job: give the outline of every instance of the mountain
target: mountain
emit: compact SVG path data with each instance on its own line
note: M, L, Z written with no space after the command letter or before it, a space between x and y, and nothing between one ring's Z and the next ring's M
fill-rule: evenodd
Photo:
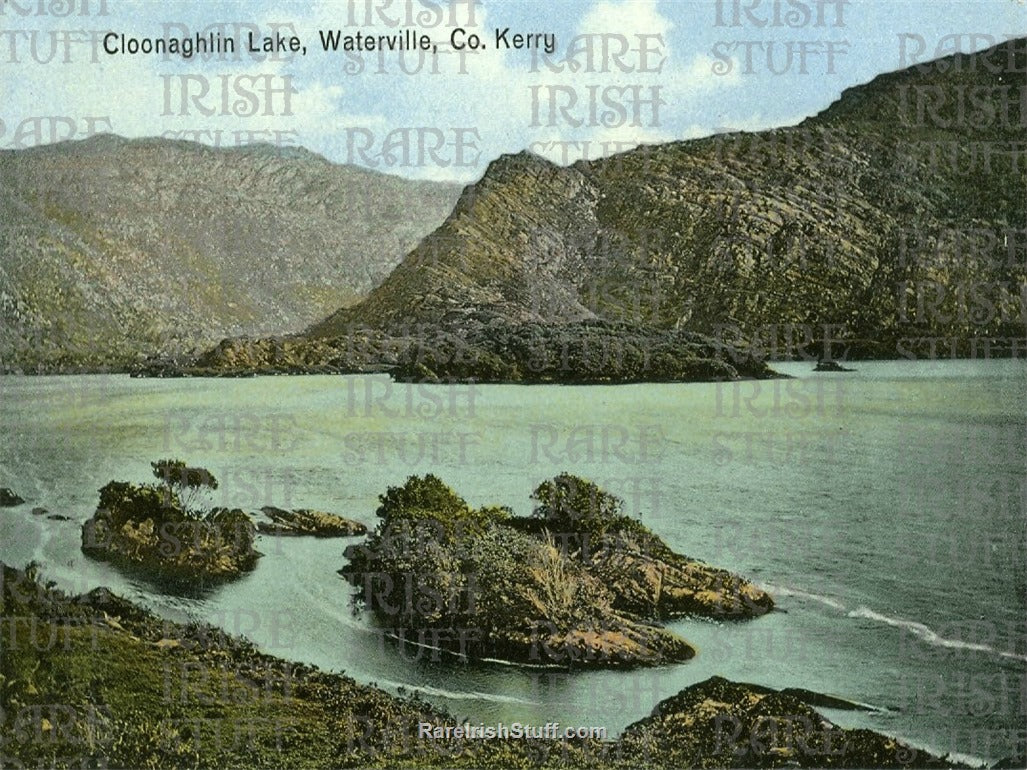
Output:
M826 110L792 127L641 147L617 156L560 167L527 152L494 160L478 183L466 188L446 221L415 248L365 300L337 311L305 332L308 340L331 340L365 327L403 335L422 325L445 325L459 335L465 319L486 316L508 324L558 325L609 322L711 335L768 357L926 357L929 338L944 338L959 355L982 354L975 346L986 337L995 350L1018 345L1022 355L1027 305L1027 108L1027 39L1017 39L975 54L959 54L885 75L846 91Z
M410 249L445 218L459 194L460 186L408 180L331 162L307 150L259 145L229 149L162 139L128 140L111 135L97 135L85 140L0 153L0 366L3 370L56 371L128 367L147 354L173 355L208 346L225 336L270 334L300 330L341 305L348 305L369 292Z

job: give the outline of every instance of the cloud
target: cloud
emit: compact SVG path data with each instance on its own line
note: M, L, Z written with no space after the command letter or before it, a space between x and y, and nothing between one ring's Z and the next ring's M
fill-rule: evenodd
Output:
M416 163L389 169L404 176L471 181L498 155L531 147L562 163L626 149L628 145L705 135L723 127L758 128L794 122L827 106L841 88L881 71L881 61L894 62L893 29L915 29L932 41L948 29L931 2L902 3L906 13L898 22L875 11L853 16L845 33L863 44L854 47L848 70L831 78L758 77L745 75L737 60L724 76L714 73L714 45L728 31L713 24L710 5L672 0L561 0L557 5L499 2L476 6L474 24L458 20L490 45L488 50L462 55L448 49L451 19L427 19L419 13L436 6L393 0L386 13L399 14L398 23L390 27L376 10L386 3L336 0L237 3L229 0L170 5L151 0L109 0L109 16L74 18L74 26L153 36L171 22L196 30L217 23L243 30L255 27L269 33L274 25L290 25L308 47L307 55L283 60L255 61L247 55L230 61L167 61L158 57L101 55L92 62L88 45L73 50L73 64L28 62L28 39L0 32L0 65L4 70L2 119L7 127L0 146L9 146L15 124L31 116L108 116L114 131L129 136L160 135L169 131L220 131L222 141L232 141L231 132L292 132L294 141L341 163L346 160L348 129L370 132L379 144L396 130L429 135L440 130L451 144L459 132L474 132L477 164ZM440 47L438 56L327 53L320 49L318 29L342 29L345 33L388 34L406 27L428 33ZM289 111L263 109L248 116L232 108L240 101L238 76L288 77L295 90ZM511 26L512 31L557 33L558 52L549 58L531 50L495 50L494 25ZM996 14L966 5L966 27L999 33L1012 28L1013 13ZM37 27L43 33L68 27L69 18L7 15L5 21L20 28ZM647 99L659 88L658 116L651 106L630 104L633 86ZM10 62L10 40L16 40L24 61ZM185 108L181 75L193 77ZM641 36L647 36L646 68L641 66ZM206 81L207 89L199 110L193 99ZM444 0L435 0L443 18L450 16ZM367 26L362 12L369 7L374 24ZM404 16L407 6L416 10L412 23ZM561 66L568 54L578 67Z
M584 13L578 27L579 34L603 34L612 32L630 36L641 34L653 34L662 35L666 40L674 26L673 22L658 11L656 0L601 0Z

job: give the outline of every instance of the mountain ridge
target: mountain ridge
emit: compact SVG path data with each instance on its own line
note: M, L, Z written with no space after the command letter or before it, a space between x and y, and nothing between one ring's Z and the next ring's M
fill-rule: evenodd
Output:
M453 212L366 298L307 328L306 337L327 338L358 328L396 330L411 324L446 323L454 308L494 312L513 322L566 323L594 317L719 335L727 328L748 343L776 325L803 334L837 326L856 355L898 357L900 341L919 337L1022 338L1027 289L1016 237L1023 227L1027 178L1016 157L1003 168L999 159L983 173L963 174L958 167L977 142L1016 144L1027 130L1027 90L1014 75L1027 69L1027 39L1015 39L975 54L957 54L873 78L849 89L823 111L791 127L642 146L614 156L560 167L528 152L504 155L492 162L480 180L465 189ZM973 301L956 297L953 287L987 285L992 293ZM920 284L946 292L944 302L926 310ZM969 231L960 253L943 241L952 230ZM955 146L956 168L946 166L949 145Z
M227 336L271 334L299 330L340 304L349 304L366 294L449 210L460 187L451 184L412 181L362 168L337 164L305 148L265 145L219 148L185 140L148 137L135 140L104 133L81 140L0 152L0 368L6 371L124 370L150 355L178 356L202 349Z

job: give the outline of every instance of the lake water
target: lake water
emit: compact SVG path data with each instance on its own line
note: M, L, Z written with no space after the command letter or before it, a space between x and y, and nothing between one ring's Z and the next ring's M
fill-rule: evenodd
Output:
M797 686L879 706L878 713L824 711L843 726L868 726L927 747L992 760L1010 754L1027 718L1027 371L1024 361L861 362L852 373L813 373L808 362L778 366L797 379L758 383L633 385L610 387L508 386L402 386L378 377L292 377L154 380L109 376L0 378L0 482L28 500L25 506L0 511L0 559L18 565L37 559L47 577L75 593L104 584L172 619L199 619L245 634L268 652L338 671L394 691L417 691L463 718L606 725L612 735L648 713L657 701L714 674L778 687ZM681 620L670 627L699 648L699 656L686 664L645 671L553 672L405 655L375 633L373 621L351 608L351 588L337 575L348 540L258 538L264 557L254 572L233 583L189 597L175 594L81 555L79 526L97 506L97 490L109 480L148 481L150 460L175 456L210 469L221 482L212 502L254 510L265 504L321 508L374 525L377 495L414 473L434 472L473 504L498 503L529 514L531 489L563 470L593 479L626 500L626 508L681 552L747 575L772 592L783 611L740 625ZM29 512L37 504L72 519L58 522Z

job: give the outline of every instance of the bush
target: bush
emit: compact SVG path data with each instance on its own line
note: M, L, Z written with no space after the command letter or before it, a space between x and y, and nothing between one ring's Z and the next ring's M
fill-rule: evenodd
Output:
M99 490L99 509L107 512L106 517L113 528L119 528L128 521L139 523L151 518L156 525L166 521L179 521L187 516L176 494L171 489L162 489L149 485L138 485L126 482L112 481Z
M151 462L152 473L163 485L166 490L177 495L182 502L182 507L198 517L203 512L197 507L200 500L204 498L210 490L215 490L219 487L216 478L207 469L200 467L188 467L184 461L174 459L168 459Z
M379 496L380 505L375 514L387 523L392 519L417 517L418 512L433 512L441 519L453 519L467 514L470 510L468 504L438 478L430 473L423 477L411 476L401 487L389 487L384 495Z
M395 529L405 523L424 523L447 539L483 531L493 524L501 522L512 515L509 507L487 506L480 509L473 509L447 485L434 475L428 473L425 477L410 476L402 487L389 487L385 494L379 496L380 505L376 512L377 516L383 520L379 533L387 529Z
M199 496L218 487L218 482L207 469L199 467L189 467L182 460L169 459L151 462L152 474L160 481L160 485L112 481L99 490L100 498L98 508L107 512L105 516L111 525L118 528L128 521L138 524L151 518L157 527L164 522L175 522L189 519L202 520L209 519L212 513L197 506Z
M588 533L599 537L611 529L631 520L622 515L623 500L602 490L594 483L566 472L539 485L530 496L539 503L533 510L533 516L545 520L554 531Z

